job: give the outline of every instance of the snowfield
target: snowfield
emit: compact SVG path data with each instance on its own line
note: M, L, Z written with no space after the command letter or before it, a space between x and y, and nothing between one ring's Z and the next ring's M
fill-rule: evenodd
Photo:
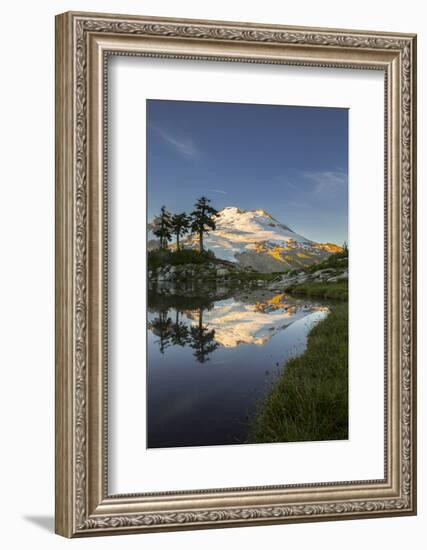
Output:
M216 218L216 229L205 236L204 241L206 248L211 249L219 259L237 262L236 255L250 251L257 251L261 243L267 243L273 246L282 247L288 245L290 241L311 244L310 240L294 232L285 225L279 222L263 210L243 211L236 207L227 207L220 211ZM196 239L192 237L187 240L196 243Z

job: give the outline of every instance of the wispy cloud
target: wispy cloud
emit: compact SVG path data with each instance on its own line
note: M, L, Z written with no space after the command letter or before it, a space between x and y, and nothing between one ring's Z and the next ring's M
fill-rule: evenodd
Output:
M284 182L287 187L293 190L298 190L298 186L294 183L291 181L287 180Z
M183 156L188 158L192 158L196 157L199 153L192 139L184 136L179 136L175 135L168 131L163 128L151 125L152 130L162 139L171 146L179 153Z
M213 192L225 195L229 194L225 191L221 189L210 189L211 192Z
M341 170L337 170L333 171L304 172L303 175L304 178L312 183L314 187L314 191L317 193L332 192L341 189L347 184L348 178L347 173Z
M298 186L286 176L284 175L278 175L273 178L273 180L293 190L297 190Z

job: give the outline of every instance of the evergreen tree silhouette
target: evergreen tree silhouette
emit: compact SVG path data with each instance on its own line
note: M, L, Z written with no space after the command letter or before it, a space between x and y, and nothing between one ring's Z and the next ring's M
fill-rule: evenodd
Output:
M180 311L176 308L176 317L171 336L171 345L178 345L182 347L187 345L189 341L189 331L188 327L185 323L180 321L179 318Z
M195 358L201 363L203 363L209 360L208 355L217 349L220 345L214 340L215 336L215 330L213 329L209 330L208 327L203 325L203 308L199 307L199 316L198 325L190 328L190 346L194 351Z
M153 234L159 238L160 242L160 248L167 248L168 241L171 241L172 220L171 214L167 211L165 206L162 206L161 210L160 215L155 221L155 226L153 230Z
M199 249L202 254L203 251L203 236L211 230L215 230L215 222L214 217L219 212L209 204L211 201L205 197L201 197L195 204L195 210L191 214L192 219L191 226L191 230L199 235Z
M161 310L158 317L154 318L148 325L149 329L158 337L158 341L160 352L163 354L166 348L170 346L171 342L171 338L173 331L173 323L170 317L168 317L168 310Z
M171 219L171 232L175 235L176 239L177 251L181 250L180 249L180 245L179 241L180 237L185 235L188 231L190 226L190 218L184 212L179 214L173 215Z

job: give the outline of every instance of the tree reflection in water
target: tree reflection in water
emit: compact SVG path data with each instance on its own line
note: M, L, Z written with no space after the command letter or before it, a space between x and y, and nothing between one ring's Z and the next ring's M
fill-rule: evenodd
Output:
M215 329L209 330L207 325L203 326L203 308L200 306L198 314L198 325L190 327L191 340L189 344L191 348L195 350L194 355L199 362L203 363L209 360L208 355L217 349L219 345L214 339L215 337Z
M159 346L160 352L163 354L166 348L170 346L172 342L170 341L171 335L173 331L173 323L170 317L168 317L168 310L159 311L159 316L153 319L149 324L149 328L158 338L157 342Z
M213 298L193 296L181 296L149 292L148 301L148 309L155 316L148 325L150 330L158 337L157 343L162 354L169 347L179 346L191 348L197 361L203 363L209 360L209 356L219 347L231 348L243 344L265 345L276 333L283 330L310 313L328 311L328 306L307 301L306 299L291 298L284 293L269 294L262 291L251 295L245 293L230 301L226 299L216 300L216 306ZM203 315L211 310L214 314Z
M209 355L220 346L215 340L215 330L203 324L203 312L212 308L213 302L205 298L192 297L192 298L177 297L175 296L171 297L149 293L148 306L149 311L155 311L159 315L147 324L152 333L158 337L157 344L162 355L169 346L178 345L182 347L189 346L194 350L194 356L201 364L209 360ZM180 315L185 312L190 316L194 311L196 309L198 318L197 325L189 326L180 320ZM175 320L174 323L169 315L169 309L175 310Z
M176 320L173 326L173 330L170 339L172 345L176 345L184 347L188 344L189 340L189 333L188 326L183 322L179 322L179 315L180 313L177 309L176 314Z

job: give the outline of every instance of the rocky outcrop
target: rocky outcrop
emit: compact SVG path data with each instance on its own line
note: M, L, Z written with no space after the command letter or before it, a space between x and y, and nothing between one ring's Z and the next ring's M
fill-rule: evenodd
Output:
M172 282L177 283L192 280L198 280L202 281L213 280L222 280L229 279L232 274L240 271L237 265L219 265L215 263L207 263L205 264L196 264L170 265L157 268L149 269L148 274L148 278L151 283L157 283Z
M289 287L306 283L336 283L336 282L348 279L348 267L343 268L326 268L311 272L302 270L300 271L292 271L282 275L268 285L268 288L272 290L277 290L284 289Z

